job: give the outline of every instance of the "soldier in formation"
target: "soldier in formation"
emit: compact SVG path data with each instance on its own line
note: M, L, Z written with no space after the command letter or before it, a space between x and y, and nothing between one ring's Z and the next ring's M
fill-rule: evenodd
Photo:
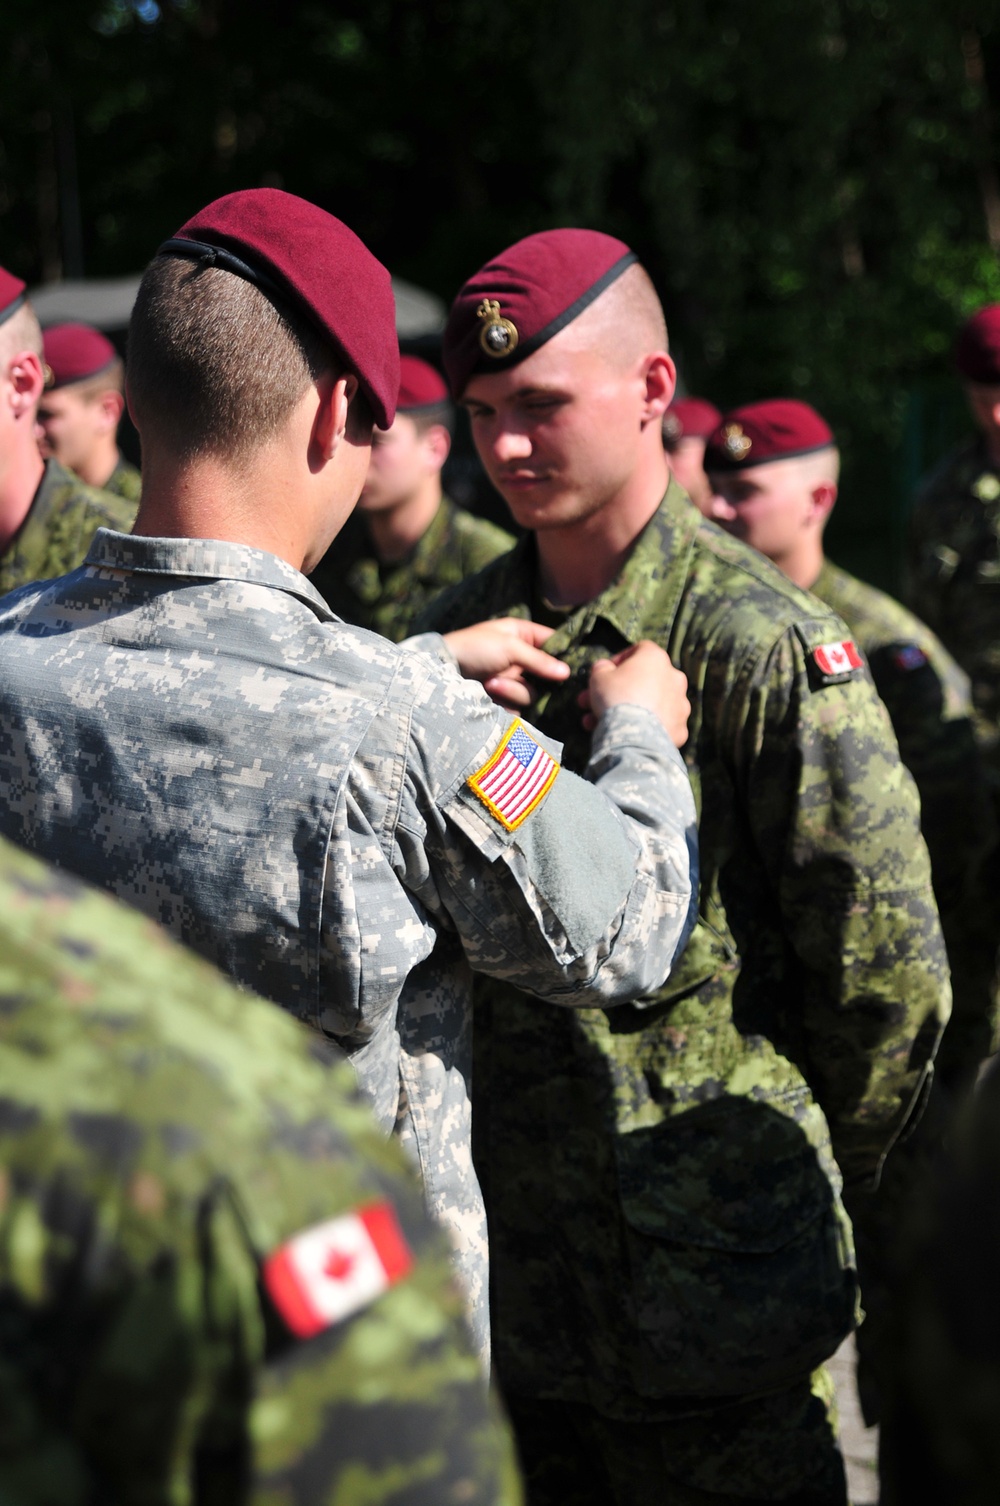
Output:
M683 740L688 707L683 677L651 642L624 660L596 665L590 686L594 749L578 775L562 769L557 746L499 708L454 665L489 682L499 673L519 692L524 669L563 678L568 672L534 645L546 632L517 622L426 641L420 654L339 622L307 578L355 504L366 474L373 423L390 429L400 380L390 275L341 221L291 194L263 188L225 196L196 215L157 252L141 283L130 327L128 391L144 450L143 497L133 536L102 529L79 572L9 596L0 609L0 778L7 793L0 821L7 836L128 899L225 971L347 1047L384 1130L396 1129L419 1162L429 1202L453 1237L481 1350L487 1349L485 1224L469 1148L470 965L564 1006L616 1002L660 986L691 927L694 801L676 744Z
M442 589L466 578L513 545L513 537L489 522L458 507L442 491L441 472L450 450L453 414L445 383L432 366L416 357L404 354L400 361L401 380L395 420L388 430L374 430L370 465L357 507L310 577L333 611L346 621L375 631L398 643L407 636L417 615Z
M842 1506L847 1497L824 1361L856 1322L857 1286L840 1182L869 1184L923 1085L950 1004L947 969L913 783L902 765L880 701L840 619L747 547L704 521L669 475L660 430L675 384L661 308L646 273L621 241L589 231L563 230L528 237L486 264L458 293L445 334L445 361L454 396L467 407L480 459L527 535L513 551L440 599L423 621L446 633L490 615L534 620L550 633L545 646L573 671L567 681L536 685L535 723L563 743L567 766L584 768L590 747L577 715L593 663L628 656L641 638L657 640L687 676L692 709L684 753L698 802L701 885L698 925L666 985L637 994L630 1009L559 1012L538 1004L508 978L482 983L476 998L476 1157L490 1213L495 1351L534 1505L790 1502Z
M996 939L978 946L981 868L996 839L989 793L974 736L968 678L933 633L898 602L833 564L825 555L822 539L838 493L839 455L832 431L819 413L799 400L777 400L747 404L726 413L707 443L706 464L712 487L711 515L727 531L767 556L797 585L813 593L845 621L891 718L903 762L915 779L921 806L921 828L931 856L932 875L951 967L954 1008L936 1061L937 1085L933 1111L890 1157L876 1193L859 1189L849 1199L859 1253L866 1321L859 1334L859 1388L867 1422L878 1422L899 1259L907 1244L907 1215L938 1146L951 1104L958 1102L974 1080L982 1060L994 1050L996 1027L994 968Z
M86 485L53 458L42 460L36 438L37 410L45 382L41 331L22 281L0 267L0 595L26 583L59 575L80 565L98 527L130 528L135 514L134 503Z
M111 342L97 329L81 323L64 323L48 327L43 333L43 355L50 374L38 408L39 444L43 457L53 457L87 483L137 504L141 493L141 473L120 452L117 441L118 428L124 410L123 363Z
M236 989L144 918L0 841L0 1186L0 1499L57 1506L166 1502L283 1502L290 1506L420 1506L423 1502L518 1506L521 1496L508 1432L489 1405L440 1232L430 1228L414 1176L357 1098L350 1071L284 1013Z
M663 442L671 472L701 512L707 516L711 499L711 489L705 472L704 461L706 442L721 418L721 413L714 405L701 397L675 398L665 413L662 426Z

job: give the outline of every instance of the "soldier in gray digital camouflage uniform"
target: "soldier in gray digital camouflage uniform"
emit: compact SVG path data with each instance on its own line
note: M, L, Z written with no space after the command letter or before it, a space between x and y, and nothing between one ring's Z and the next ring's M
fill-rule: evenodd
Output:
M49 1506L147 1506L151 1502L365 1506L517 1506L520 1496L508 1433L489 1408L440 1232L430 1229L414 1177L355 1096L349 1069L324 1063L332 1053L289 1017L234 987L135 913L0 840L0 1500Z
M0 614L0 827L18 841L129 899L226 972L345 1044L384 1129L396 1128L417 1157L431 1206L447 1224L458 1251L482 1348L487 1337L485 1225L469 1147L469 965L568 1006L627 997L660 985L689 926L692 796L678 752L687 709L683 678L651 643L625 663L597 666L592 690L600 720L585 780L559 770L559 749L497 709L481 687L461 678L439 638L428 640L435 658L338 622L305 577L353 506L365 475L373 419L387 428L399 383L390 276L340 221L288 193L266 189L228 195L192 219L152 262L141 285L130 330L128 386L145 453L143 499L134 537L102 530L80 572L12 596ZM451 647L486 679L509 666L562 674L517 624L454 637Z
M485 616L517 613L549 628L547 647L572 669L566 683L540 686L533 714L541 728L565 739L566 762L584 768L590 748L576 717L591 663L652 636L687 674L692 712L685 754L699 806L700 921L665 987L638 993L632 1008L561 1013L538 1005L507 979L476 987L476 1157L490 1218L496 1370L512 1414L533 1506L731 1506L773 1502L843 1506L846 1490L824 1362L855 1322L856 1277L840 1182L870 1183L924 1083L949 1004L947 969L915 794L873 686L841 620L748 548L703 520L667 472L659 428L674 385L661 308L648 277L623 243L592 231L558 230L526 238L484 267L457 295L445 336L445 364L489 476L530 536L430 609L426 622L446 632Z
M135 515L135 504L84 484L54 459L42 460L36 440L36 415L45 380L42 358L42 334L21 280L0 267L0 521L0 595L22 584L62 574L80 564L98 527L129 528Z

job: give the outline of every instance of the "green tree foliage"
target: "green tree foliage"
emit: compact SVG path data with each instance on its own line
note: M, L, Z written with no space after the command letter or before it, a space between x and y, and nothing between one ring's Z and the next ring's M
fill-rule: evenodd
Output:
M774 394L800 395L817 403L836 426L847 456L845 494L835 521L857 564L891 579L884 555L900 522L904 487L963 422L946 370L954 326L969 310L1000 295L1000 205L992 101L1000 97L999 0L810 0L716 0L578 0L571 11L532 0L283 0L47 0L33 9L5 7L0 26L0 261L33 280L85 268L91 275L136 269L159 240L209 197L248 184L272 183L312 197L349 220L394 269L447 295L488 254L522 233L552 224L585 223L623 235L642 255L662 291L687 385L725 403Z

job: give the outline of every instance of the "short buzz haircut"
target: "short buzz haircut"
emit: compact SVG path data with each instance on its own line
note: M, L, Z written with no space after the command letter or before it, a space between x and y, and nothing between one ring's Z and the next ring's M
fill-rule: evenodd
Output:
M38 319L30 303L25 302L15 313L0 323L0 359L4 364L20 351L31 351L43 360L43 337Z
M277 434L312 381L330 371L340 372L331 349L311 324L287 306L279 309L258 287L227 271L169 255L156 257L143 276L130 322L127 359L127 382L131 405L142 439L159 442L181 461L212 455L231 464L246 464L262 444Z
M400 415L409 419L414 423L417 433L421 436L434 426L442 426L452 433L454 423L454 409L450 401L446 397L439 402L432 404L424 404L412 410L400 409Z
M110 390L122 393L123 386L124 365L120 357L114 359L97 372L72 382L65 382L55 391L70 390L86 401L92 401Z

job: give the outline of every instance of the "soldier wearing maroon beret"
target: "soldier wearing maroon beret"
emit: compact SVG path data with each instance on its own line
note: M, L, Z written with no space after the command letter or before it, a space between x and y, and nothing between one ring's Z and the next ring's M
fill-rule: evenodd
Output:
M995 1049L996 1015L994 995L997 915L991 898L985 915L979 870L996 836L984 770L974 741L968 679L934 634L896 601L833 564L824 554L823 536L838 493L839 455L833 433L819 413L799 400L776 400L748 404L724 415L708 440L706 463L713 489L710 515L728 531L771 558L789 578L821 599L846 621L892 719L903 761L914 777L921 799L921 827L931 855L933 880L952 968L954 1008L936 1063L939 1109L891 1158L874 1197L856 1199L853 1211L859 1248L866 1319L859 1336L861 1398L870 1425L880 1420L888 1316L904 1241L900 1235L930 1155L937 1150L945 1118L945 1100L955 1103L975 1078L982 1060Z
M977 434L954 449L922 485L917 496L909 532L907 599L917 613L931 626L970 677L977 730L1000 809L1000 613L995 583L1000 574L1000 303L981 308L959 331L953 359L965 390Z
M388 430L374 430L371 461L358 506L310 578L330 606L344 620L378 632L398 643L407 636L418 613L443 589L464 579L512 546L513 538L495 525L458 507L442 492L441 472L450 451L452 411L447 387L437 370L416 356L402 354L400 387L395 421Z
M141 492L140 472L123 457L117 446L117 429L124 409L123 364L111 342L97 329L82 323L64 323L48 327L43 333L44 359L50 375L38 409L39 443L43 456L52 456L86 482L137 503Z
M722 414L713 404L699 397L675 398L665 413L663 421L663 444L672 473L702 513L707 516L711 494L704 468L704 453L707 439L720 420Z
M129 527L135 508L116 497L86 484L52 457L42 460L36 438L37 411L45 382L41 330L22 281L0 267L0 592L74 568L82 561L95 531L101 526Z
M390 275L346 225L315 205L273 188L228 194L193 216L158 251L141 280L129 330L127 395L143 444L143 495L133 535L102 529L80 571L9 597L0 615L0 831L134 903L223 970L347 1050L384 1131L398 1133L420 1168L428 1204L448 1232L478 1351L488 1355L486 1227L470 1149L471 968L495 972L560 1005L614 1004L661 984L693 920L692 793L676 747L688 710L684 684L660 649L594 669L590 713L599 724L587 779L561 769L556 748L457 671L455 658L482 679L567 673L535 645L547 631L516 621L404 647L337 619L308 578L355 505L367 475L373 428L391 429L401 382ZM356 1424L339 1439L378 1501L515 1500L507 1449L480 1451L438 1375L428 1340L425 1370L389 1381L387 1398L426 1401L444 1436L428 1468L416 1409L400 1425L356 1396ZM337 1423L325 1397L287 1390L247 1445L247 1468L267 1456L279 1495L325 1494L312 1469L317 1444ZM283 1342L350 1346L350 1323L328 1332L337 1310L323 1251L305 1233L300 1264L282 1284L294 1321ZM376 1276L363 1245L347 1252L364 1287ZM272 1228L247 1231L263 1263L275 1250ZM463 1394L486 1428L485 1394ZM221 1494L236 1499L249 1484L222 1482ZM392 1324L385 1325L383 1354L394 1355ZM590 877L599 863L605 882L596 894Z
M700 920L671 979L623 1012L546 1010L508 981L476 984L475 1149L490 1214L496 1370L516 1427L532 1505L794 1502L801 1506L844 1506L846 1490L823 1363L854 1324L857 1287L840 1183L869 1184L922 1084L948 1007L947 970L915 795L872 683L841 619L746 546L702 518L670 475L660 434L675 386L661 306L648 276L622 241L584 229L530 235L489 262L458 292L444 337L445 366L489 476L528 535L508 554L439 600L424 622L446 632L490 615L531 617L551 631L546 647L572 670L565 684L538 684L533 717L579 768L593 751L578 714L594 661L626 662L644 640L657 641L687 676L693 711L683 752L699 799Z

